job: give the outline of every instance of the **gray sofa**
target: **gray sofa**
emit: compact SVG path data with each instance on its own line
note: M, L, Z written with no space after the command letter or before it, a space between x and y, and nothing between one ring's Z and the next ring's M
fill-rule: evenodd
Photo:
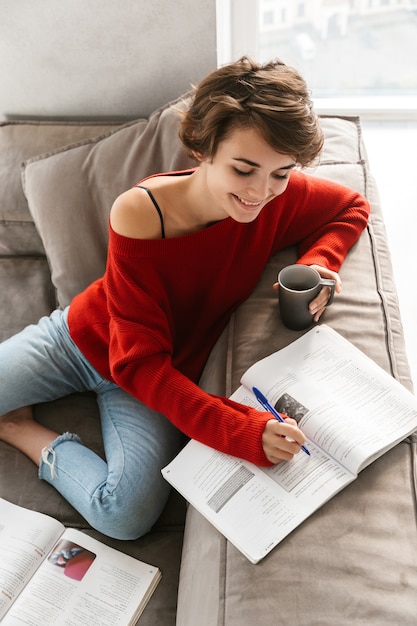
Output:
M415 443L409 438L365 470L356 481L306 521L258 565L252 565L175 492L151 533L135 542L112 541L89 528L84 520L48 485L38 480L36 467L19 452L0 442L0 497L58 518L67 526L76 527L129 554L160 567L164 576L139 622L148 626L226 626L283 625L297 626L388 625L414 626L417 622L417 552L415 506ZM0 335L2 340L57 307L64 307L78 291L103 272L106 254L108 212L115 197L147 174L192 166L177 140L178 106L183 106L183 99L157 109L149 118L126 123L15 121L0 123ZM309 173L333 179L359 190L369 198L372 209L370 223L342 266L343 291L325 314L324 321L341 333L411 390L412 386L405 351L397 298L377 192L368 167L358 118L322 117L325 140L320 165ZM294 340L300 333L286 329L279 319L276 293L270 288L280 267L296 260L296 251L289 248L272 259L253 295L238 309L212 352L200 382L209 392L230 395L239 384L240 375L251 363ZM55 429L77 431L85 442L103 455L95 398L90 394L80 394L36 407L36 419Z

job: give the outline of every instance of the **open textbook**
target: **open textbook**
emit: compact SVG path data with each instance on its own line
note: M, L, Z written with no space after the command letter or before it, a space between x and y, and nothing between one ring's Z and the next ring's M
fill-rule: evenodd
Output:
M414 395L348 341L325 324L313 328L290 345L256 363L246 371L241 380L242 384L232 396L233 400L264 410L258 403L252 391L253 386L259 388L277 411L295 418L306 437L310 456L301 452L291 461L279 463L271 468L262 468L225 454L192 440L163 471L164 477L233 544L253 563L257 563L293 530L329 499L355 479L362 469L417 429L417 400Z
M12 504L0 498L0 621L2 626L19 626L23 624L33 626L127 626L136 623L161 577L160 570L107 546L83 533L73 529L65 529L61 523L50 517Z

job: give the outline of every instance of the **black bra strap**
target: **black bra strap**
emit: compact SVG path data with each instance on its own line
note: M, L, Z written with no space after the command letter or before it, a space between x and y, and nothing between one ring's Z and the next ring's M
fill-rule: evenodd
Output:
M163 240L165 237L165 232L163 216L161 210L152 193L147 187L140 185L136 185L136 187L144 189L148 194L156 209L158 213L160 219L161 225L161 233Z

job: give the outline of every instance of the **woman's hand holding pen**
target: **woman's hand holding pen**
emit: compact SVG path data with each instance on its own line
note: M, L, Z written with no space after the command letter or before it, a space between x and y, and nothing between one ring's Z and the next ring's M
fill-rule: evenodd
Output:
M306 439L302 431L298 428L297 423L293 418L285 418L285 422L280 422L273 418L267 422L262 436L262 443L264 452L267 458L270 462L275 464L281 461L288 460L292 460L295 455L301 451L301 446L305 443Z

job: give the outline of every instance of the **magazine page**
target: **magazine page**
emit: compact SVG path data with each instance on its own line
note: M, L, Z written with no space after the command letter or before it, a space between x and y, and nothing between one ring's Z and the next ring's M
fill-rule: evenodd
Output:
M256 563L264 557L285 537L318 508L356 478L312 443L310 456L300 453L292 461L280 463L269 471L232 456L226 455L200 443L192 440L163 471L164 477L232 543L252 562Z
M77 530L67 529L57 542L31 582L20 595L2 622L6 626L20 626L25 623L34 626L82 626L97 624L101 626L127 626L135 623L145 607L161 576L159 569L149 565L105 545Z
M64 530L63 525L51 517L20 507L0 498L0 621L45 558Z
M251 391L253 386L258 387L278 411L294 417L307 438L313 441L352 472L356 474L372 461L407 436L417 428L417 401L414 395L358 349L328 326L322 325L312 329L288 346L254 364L242 377L241 381L247 392L240 389L232 395L232 399L259 407Z

